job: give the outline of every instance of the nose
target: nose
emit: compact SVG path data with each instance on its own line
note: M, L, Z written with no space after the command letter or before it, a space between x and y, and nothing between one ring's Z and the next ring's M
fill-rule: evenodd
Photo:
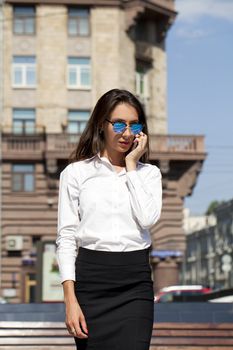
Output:
M128 126L130 125L126 126L125 131L124 129L123 135L127 135L130 136L134 135L132 131L131 130L130 126Z

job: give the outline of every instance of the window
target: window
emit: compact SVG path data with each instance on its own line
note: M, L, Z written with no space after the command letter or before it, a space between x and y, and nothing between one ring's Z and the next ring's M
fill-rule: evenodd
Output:
M88 111L80 111L76 110L78 111L69 111L68 116L68 127L67 129L68 133L72 133L76 134L78 133L82 133L85 128L86 125L89 118L90 112Z
M34 191L34 165L26 164L14 164L12 170L13 171L12 178L12 191L22 191L29 192Z
M33 109L14 109L13 112L13 133L16 134L34 134L35 132L35 110Z
M14 6L13 17L14 15L13 22L13 32L16 34L31 35L35 34L35 7L33 6Z
M148 79L147 74L143 71L137 71L136 74L136 95L140 97L140 98L144 100L144 99L148 98Z
M68 9L68 34L72 36L87 36L90 34L89 17L89 11L88 9L84 9L72 7L71 7L69 8Z
M13 87L26 88L34 88L36 85L36 60L34 56L14 56L13 58L13 62L12 77Z
M90 89L91 87L91 74L90 59L88 58L83 58L69 57L68 60L68 88L81 89Z

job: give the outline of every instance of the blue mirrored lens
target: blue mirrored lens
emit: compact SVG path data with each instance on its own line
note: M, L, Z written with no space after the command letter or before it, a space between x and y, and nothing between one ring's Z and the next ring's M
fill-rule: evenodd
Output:
M140 133L141 132L143 128L142 124L136 123L131 125L131 129L134 135L135 134Z
M117 122L113 125L114 132L118 133L122 133L125 129L127 125L125 123ZM130 128L133 134L136 134L141 132L143 128L142 124L138 123L133 123L135 124L131 124Z
M120 133L124 131L122 130L124 130L126 126L125 123L117 122L113 124L113 127L114 131Z

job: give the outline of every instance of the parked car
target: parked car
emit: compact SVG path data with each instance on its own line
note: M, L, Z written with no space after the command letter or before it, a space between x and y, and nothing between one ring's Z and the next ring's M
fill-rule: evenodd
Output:
M0 297L0 304L4 304L8 302L4 299L5 298Z
M154 297L154 302L160 303L163 302L184 301L189 298L190 300L190 297L204 294L209 293L213 290L209 287L205 287L201 285L174 285L176 286L171 286L165 287L159 290L159 291Z

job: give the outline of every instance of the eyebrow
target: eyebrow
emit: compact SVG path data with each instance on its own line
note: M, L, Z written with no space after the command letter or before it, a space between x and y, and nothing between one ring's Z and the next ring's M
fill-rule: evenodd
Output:
M123 119L119 118L114 119L116 118L113 118L112 122L121 121L126 123L127 122ZM130 122L130 124L135 123L139 123L139 120L137 119L138 120L134 120Z

